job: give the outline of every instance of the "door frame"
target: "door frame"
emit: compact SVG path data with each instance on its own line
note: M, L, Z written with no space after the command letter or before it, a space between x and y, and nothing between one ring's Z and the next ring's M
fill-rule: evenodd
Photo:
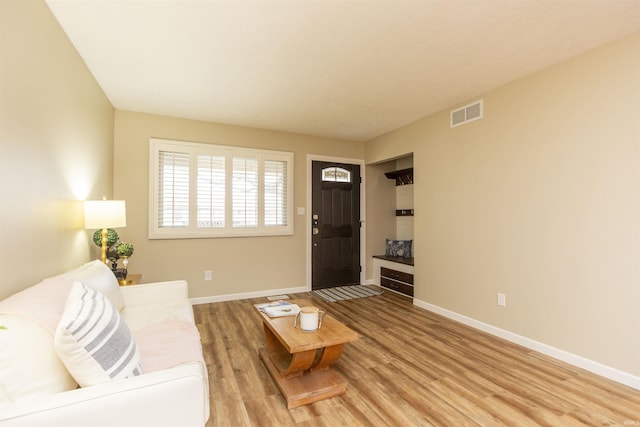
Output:
M365 164L363 159L358 159L306 154L307 177L306 190L307 195L305 220L306 222L305 230L306 236L305 242L306 246L307 262L306 273L307 279L306 287L308 291L312 291L312 190L312 161L330 162L359 165L361 178L360 189L360 263L362 270L360 273L360 284L365 284L367 267L366 262L366 193L365 189L366 177Z

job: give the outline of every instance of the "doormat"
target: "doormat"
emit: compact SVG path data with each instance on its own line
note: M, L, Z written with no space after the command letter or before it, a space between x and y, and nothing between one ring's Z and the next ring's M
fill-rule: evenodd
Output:
M321 289L312 291L318 296L328 302L332 302L346 300L369 297L372 296L381 295L383 291L370 288L363 285L355 285L351 286L345 286Z

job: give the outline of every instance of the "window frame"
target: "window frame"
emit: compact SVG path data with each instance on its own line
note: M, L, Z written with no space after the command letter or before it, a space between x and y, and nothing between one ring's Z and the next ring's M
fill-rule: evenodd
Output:
M148 235L149 239L177 239L273 236L294 235L294 218L293 214L294 196L293 176L294 172L294 154L289 152L212 144L155 138L149 138L149 188ZM159 227L160 177L160 154L163 150L189 154L189 220L187 226L169 227ZM218 156L225 155L225 218L223 227L199 227L197 220L197 191L198 155ZM254 227L233 226L233 157L258 158L258 225ZM286 204L284 209L286 225L266 225L265 216L265 164L268 160L286 163L286 178L284 184Z

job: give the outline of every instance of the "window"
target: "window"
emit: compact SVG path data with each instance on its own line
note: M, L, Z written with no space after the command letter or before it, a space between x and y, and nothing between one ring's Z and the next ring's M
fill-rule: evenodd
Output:
M343 168L337 167L329 167L322 170L322 181L339 182L347 182L347 183L351 182L351 172Z
M150 142L150 180L149 239L281 235L293 235L292 210L292 197L293 153L156 139L152 138Z

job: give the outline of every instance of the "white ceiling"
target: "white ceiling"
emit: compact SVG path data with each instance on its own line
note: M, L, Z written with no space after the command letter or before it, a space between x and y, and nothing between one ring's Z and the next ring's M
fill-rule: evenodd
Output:
M100 0L45 0L115 108L187 118L352 140L367 140L444 109L547 66L640 29L640 0L522 0L340 1L292 1Z

